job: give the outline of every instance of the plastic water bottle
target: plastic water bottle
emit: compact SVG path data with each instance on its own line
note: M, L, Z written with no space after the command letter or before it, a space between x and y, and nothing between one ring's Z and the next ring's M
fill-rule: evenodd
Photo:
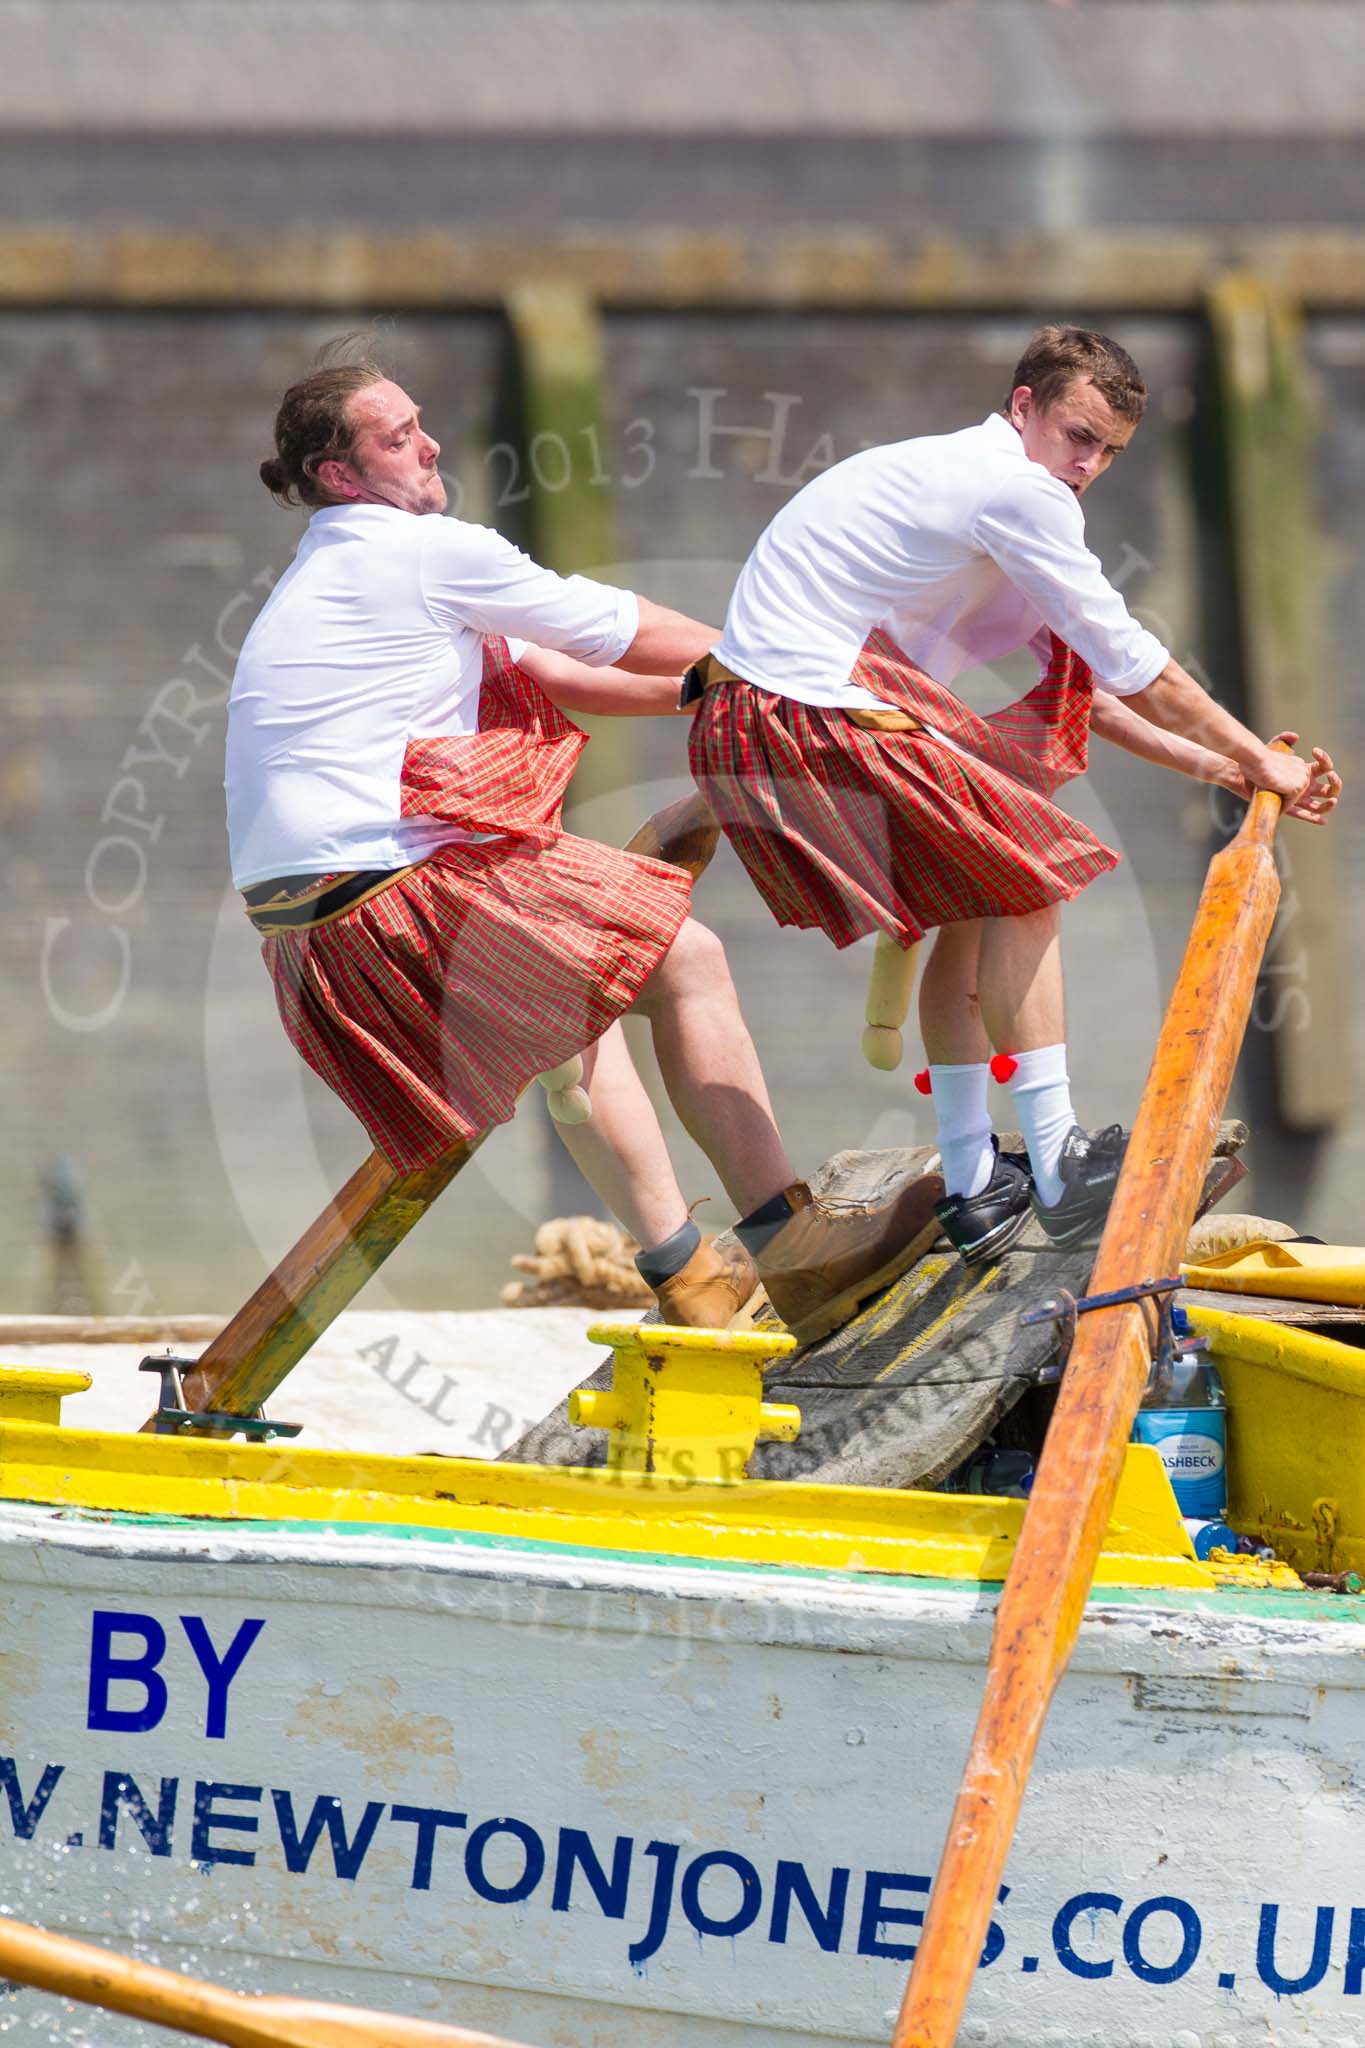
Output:
M1182 1517L1203 1522L1221 1522L1227 1506L1226 1457L1226 1402L1220 1378L1203 1338L1190 1333L1186 1313L1178 1307L1172 1311L1172 1326L1180 1344L1169 1379L1162 1385L1154 1365L1148 1392L1134 1424L1133 1440L1156 1447L1165 1465Z
M1220 1518L1209 1520L1185 1517L1184 1525L1197 1558L1202 1561L1207 1560L1215 1549L1221 1549L1234 1556L1242 1553L1240 1540L1232 1529ZM1273 1552L1265 1551L1266 1555L1273 1556Z
M1033 1459L1027 1451L1005 1448L991 1448L984 1456L980 1454L969 1464L963 1491L986 1496L1027 1498L1031 1492L1034 1475Z
M1033 1457L1026 1451L999 1447L989 1442L982 1446L944 1482L942 1491L997 1497L1027 1498L1031 1490L1034 1474Z

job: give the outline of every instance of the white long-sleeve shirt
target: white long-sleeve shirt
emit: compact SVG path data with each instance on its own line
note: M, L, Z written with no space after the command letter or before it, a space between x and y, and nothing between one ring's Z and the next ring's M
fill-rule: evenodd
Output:
M384 505L346 505L314 512L296 554L247 634L238 660L228 707L226 786L233 880L238 889L286 875L403 867L462 835L435 821L401 817L403 763L409 740L436 735L465 735L477 732L484 634L517 635L599 667L612 664L638 633L639 607L634 593L543 569L493 530L436 515L417 515Z
M1123 696L1148 686L1168 663L1168 650L1132 617L1085 542L1081 503L1069 488L1026 455L1019 433L1000 413L977 425L946 436L916 438L855 454L812 480L778 513L755 546L737 580L716 654L727 667L753 684L810 704L875 705L879 700L848 680L869 634L880 628L917 666L946 686L963 670L1037 642L1045 666L1050 628L1092 667L1098 686Z

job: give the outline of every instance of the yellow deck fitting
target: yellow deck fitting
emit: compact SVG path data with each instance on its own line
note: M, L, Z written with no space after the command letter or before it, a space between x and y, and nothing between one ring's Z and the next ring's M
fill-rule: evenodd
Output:
M0 1499L97 1512L318 1526L377 1525L493 1543L530 1541L662 1558L999 1582L1010 1566L1026 1507L1021 1499L694 1475L679 1455L670 1470L574 1469L460 1459L409 1457L69 1427L57 1421L60 1396L88 1386L87 1375L7 1368L0 1383ZM1095 1578L1096 1586L1213 1588L1214 1576L1193 1554L1157 1450L1130 1444ZM763 1424L758 1359L788 1347L781 1337L726 1332L719 1352L744 1371L742 1427L704 1418L705 1436L688 1440L719 1465L728 1443L731 1464ZM733 1379L728 1393L712 1400L718 1412L736 1405ZM16 1416L16 1406L40 1407L46 1421Z
M589 1327L589 1341L610 1344L615 1355L611 1390L584 1390L569 1397L569 1420L576 1425L608 1431L608 1465L611 1470L733 1482L743 1479L757 1440L793 1442L800 1432L800 1410L793 1405L763 1402L762 1366L765 1360L792 1352L797 1340L784 1332L717 1331L656 1325L610 1323Z
M61 1404L64 1396L88 1391L92 1383L90 1375L80 1370L49 1369L26 1366L0 1365L0 1425L13 1422L59 1426L61 1422Z

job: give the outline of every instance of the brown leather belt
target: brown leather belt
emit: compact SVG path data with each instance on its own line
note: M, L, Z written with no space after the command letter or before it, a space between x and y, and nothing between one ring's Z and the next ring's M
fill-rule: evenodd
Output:
M684 673L679 699L679 709L701 701L706 691L723 684L744 684L746 680L730 670L713 654L707 654ZM857 706L835 706L827 708L839 711L860 729L884 733L920 732L926 730L925 722L909 712L889 705L880 710Z
M744 679L734 674L713 654L707 654L685 671L682 678L679 700L680 709L700 701L707 690L725 683L741 683Z

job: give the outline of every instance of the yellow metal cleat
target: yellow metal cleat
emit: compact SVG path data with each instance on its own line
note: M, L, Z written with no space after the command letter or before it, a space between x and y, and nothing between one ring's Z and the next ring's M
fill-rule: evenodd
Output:
M591 1326L588 1339L610 1345L615 1353L612 1389L580 1391L570 1397L569 1416L572 1424L609 1431L608 1466L616 1471L657 1474L676 1480L742 1480L758 1440L795 1441L801 1424L798 1407L763 1402L762 1362L793 1351L797 1340L784 1333L727 1331L616 1323Z
M83 1371L0 1364L0 1424L21 1423L43 1424L57 1427L61 1426L61 1404L64 1396L88 1391L92 1383L91 1376Z

